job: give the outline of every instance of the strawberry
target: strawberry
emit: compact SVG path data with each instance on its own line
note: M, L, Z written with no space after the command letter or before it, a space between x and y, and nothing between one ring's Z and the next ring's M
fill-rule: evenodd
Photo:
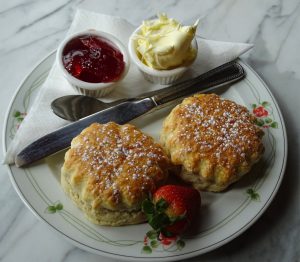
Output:
M149 223L157 233L157 235L163 234L163 235L168 237L181 234L187 228L194 218L201 203L200 193L195 189L188 187L176 185L167 185L159 188L153 195L152 199L147 199L143 201L142 205L142 209L145 214L147 218Z

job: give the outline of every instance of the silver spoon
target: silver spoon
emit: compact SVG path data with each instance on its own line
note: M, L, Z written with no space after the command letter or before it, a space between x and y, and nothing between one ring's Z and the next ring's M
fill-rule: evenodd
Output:
M137 98L156 96L172 93L176 90L175 95L172 95L172 99L175 100L183 97L186 93L190 94L200 92L206 92L217 87L233 83L241 79L245 76L245 72L240 64L236 62L229 62L192 79L187 80L155 91L145 93L138 96ZM131 98L121 99L110 103L106 103L95 98L81 95L71 95L58 98L51 103L51 107L54 113L65 120L75 121L97 112L108 108L125 101L137 99L135 98ZM190 92L186 92L188 88Z
M75 121L92 114L102 110L106 109L115 105L128 99L123 99L108 103L104 102L93 97L86 96L82 95L68 95L56 99L51 103L51 107L54 113L58 116L64 119L71 121Z

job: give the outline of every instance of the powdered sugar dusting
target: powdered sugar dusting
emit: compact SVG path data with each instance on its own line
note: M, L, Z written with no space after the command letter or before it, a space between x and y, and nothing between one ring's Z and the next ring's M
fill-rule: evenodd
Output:
M126 202L129 206L142 196L147 196L149 192L155 189L157 183L167 176L166 169L168 165L168 159L160 145L154 143L152 138L144 134L131 125L120 126L114 123L109 123L104 125L94 124L82 132L79 137L79 142L71 149L73 156L83 169L89 180L94 186L94 194L102 194L110 199L112 207L122 202Z
M202 95L188 98L172 112L176 126L169 137L170 143L178 146L182 159L191 152L197 152L200 159L209 159L213 162L229 167L233 164L240 163L248 161L253 153L261 151L262 147L261 140L262 132L254 123L254 118L246 108L229 100L222 100L216 94L205 95L205 100Z

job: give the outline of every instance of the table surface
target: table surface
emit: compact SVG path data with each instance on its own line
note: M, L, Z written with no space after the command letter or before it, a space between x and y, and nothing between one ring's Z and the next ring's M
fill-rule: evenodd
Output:
M34 67L37 63L58 46L70 25L77 7L81 7L104 13L124 17L137 26L142 20L159 12L165 12L170 16L186 23L191 23L200 18L199 34L204 37L217 40L246 42L255 44L253 50L244 58L258 73L268 85L276 98L282 111L285 120L289 142L289 154L286 173L281 186L273 202L258 221L244 233L229 243L212 252L186 261L300 261L300 184L299 171L300 147L299 143L300 123L299 119L300 105L300 53L295 51L299 47L300 37L300 2L296 0L239 0L212 0L208 1L190 0L181 1L157 0L135 0L119 1L91 0L87 1L75 0L54 0L45 2L41 0L12 0L0 2L0 74L1 84L0 107L0 129L2 133L5 114L14 93L22 80ZM51 230L34 216L21 201L12 186L5 166L0 165L0 261L115 261L110 259L98 256L77 248Z

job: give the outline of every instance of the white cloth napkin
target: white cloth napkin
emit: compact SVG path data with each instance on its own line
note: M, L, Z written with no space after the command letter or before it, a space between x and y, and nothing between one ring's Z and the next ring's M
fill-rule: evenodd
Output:
M77 94L64 78L55 62L47 79L40 89L34 102L30 110L18 130L7 151L4 162L8 164L13 164L16 154L21 151L24 147L40 137L61 127L69 123L69 122L61 119L52 112L50 105L53 100L64 95ZM196 61L187 75L189 76L198 75L227 62L234 60L242 54L252 48L251 44L223 42L202 39L198 39L198 56ZM88 29L94 29L107 32L116 36L126 47L130 35L133 31L135 27L128 22L124 18L110 16L79 9L76 13L72 24L67 34L70 34ZM138 94L148 91L162 88L162 86L153 84L146 81L132 62L127 76L119 85L113 93L103 99L105 101L115 100L124 97L136 96Z

